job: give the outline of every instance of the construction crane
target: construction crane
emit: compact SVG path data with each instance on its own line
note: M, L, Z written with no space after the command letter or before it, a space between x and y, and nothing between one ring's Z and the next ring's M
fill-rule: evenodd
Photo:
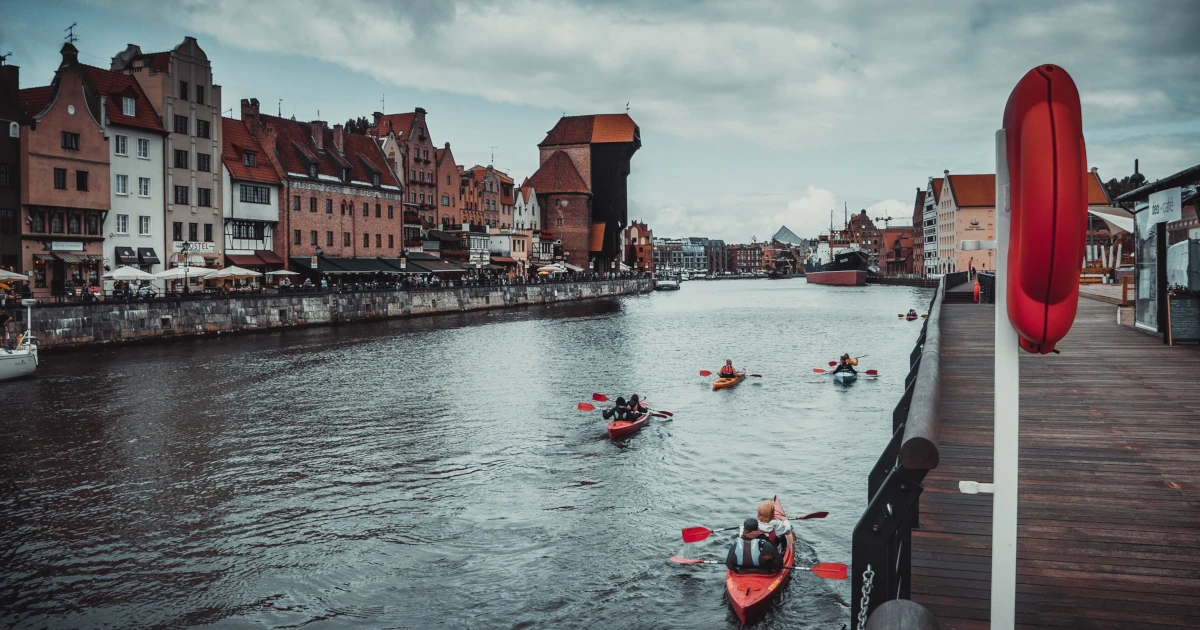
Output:
M874 221L879 222L884 222L886 230L890 227L890 221L897 220L892 217L888 216L886 217L878 217L874 218Z

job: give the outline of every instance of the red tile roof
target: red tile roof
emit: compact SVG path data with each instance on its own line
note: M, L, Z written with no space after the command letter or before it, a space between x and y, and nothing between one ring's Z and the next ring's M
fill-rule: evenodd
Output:
M277 136L275 149L284 168L289 173L308 174L308 164L315 162L318 166L318 174L341 179L341 166L350 168L352 181L370 183L372 170L379 173L381 185L399 186L391 170L385 167L386 159L376 141L370 136L352 133L343 133L344 156L337 155L334 147L332 130L324 126L321 131L324 151L318 151L314 141L312 124L268 115L261 115L260 119L264 125L271 125L276 129Z
M598 252L603 251L604 245L604 239L606 223L592 223L589 235L589 250L593 252Z
M106 114L111 124L119 125L166 133L159 116L138 82L133 76L110 71L87 65L80 65L88 82L99 94L106 96ZM125 97L135 98L134 116L123 115L122 100Z
M943 178L934 178L932 181L932 186L934 197L935 204L940 203L940 199L943 182Z
M222 162L229 171L232 179L276 183L281 181L277 173L260 144L252 135L243 121L222 117L222 139L223 145ZM244 157L246 151L256 152L255 167L246 167Z
M589 194L590 192L572 161L566 153L560 150L554 152L540 167L529 180L529 185L535 188L541 193L574 193Z
M28 88L19 91L18 100L27 115L34 116L38 114L47 106L54 95L55 91L54 86L44 86L42 87Z
M130 61L128 68L139 67L148 67L159 72L165 71L169 70L170 54L169 50L164 52L144 53L134 56ZM142 66L135 66L132 61L143 61Z
M950 187L957 207L995 207L995 174L973 174L971 175L949 175Z
M416 118L416 112L408 112L408 113L385 115L381 116L379 124L373 131L378 137L384 137L393 129L401 140L407 140L409 133Z
M634 142L637 128L636 123L626 114L599 114L582 116L563 116L538 146L551 146L577 144Z
M519 189L524 202L529 203L530 199L535 193L534 187L527 184L530 179L526 178L526 184L521 186Z
M1113 205L1107 194L1098 174L1089 171L1087 178L1088 196L1088 205L1093 206L1098 205L1109 206Z

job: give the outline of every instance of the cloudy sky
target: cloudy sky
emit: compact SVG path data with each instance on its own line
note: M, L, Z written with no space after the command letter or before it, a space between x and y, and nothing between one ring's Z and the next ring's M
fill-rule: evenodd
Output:
M643 142L630 178L631 217L648 221L658 236L702 235L736 241L767 238L783 223L799 234L814 234L847 207L910 222L914 193L934 174L992 172L993 140L1009 90L1034 64L1057 63L1070 71L1081 92L1089 161L1107 179L1130 174L1135 156L1152 179L1200 162L1200 1L987 2L610 0L411 0L405 3L382 0L95 0L85 3L23 2L0 21L0 46L22 70L22 87L44 85L52 79L65 26L76 21L83 61L102 67L129 42L149 51L166 50L193 34L211 57L225 107L239 115L239 99L252 97L297 119L339 122L381 109L394 112L425 106L435 143L449 142L464 165L490 161L520 179L537 169L537 144L561 115L629 111L641 127Z

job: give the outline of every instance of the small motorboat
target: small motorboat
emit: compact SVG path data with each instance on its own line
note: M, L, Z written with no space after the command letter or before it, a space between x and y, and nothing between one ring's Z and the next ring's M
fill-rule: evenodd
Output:
M26 332L19 336L17 346L15 350L0 349L0 381L18 378L32 374L38 365L38 357L36 339L31 330L27 329L32 319L32 306L36 304L36 300L26 299L21 302L27 308L26 324L27 328Z
M834 382L842 384L850 384L857 380L857 373L850 371L843 371L841 372L837 372L833 374Z
M746 372L744 370L737 373L737 376L732 378L719 378L713 382L712 387L714 391L722 389L734 387L735 386L745 379Z
M750 616L760 613L781 590L793 569L786 568L776 573L765 574L753 573L740 573L727 569L726 586L729 603L743 624ZM794 563L795 535L790 531L787 535L787 546L782 557L782 566L791 567ZM772 499L775 506L774 518L782 520L787 517L777 497Z
M673 291L678 290L681 288L679 280L665 279L663 280L657 280L655 283L655 289L661 291Z
M607 429L610 439L619 439L627 437L639 431L648 423L650 416L649 409L643 414L633 421L619 420L614 420L607 425Z

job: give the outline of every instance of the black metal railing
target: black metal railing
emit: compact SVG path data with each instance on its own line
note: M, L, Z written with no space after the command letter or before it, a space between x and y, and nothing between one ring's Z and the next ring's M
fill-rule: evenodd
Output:
M977 274L977 279L980 285L980 303L995 304L995 282L996 280L994 272L981 272Z
M854 630L863 630L867 617L882 603L896 599L907 599L910 594L911 531L919 525L919 502L926 473L938 465L940 381L940 316L945 294L952 281L944 277L930 305L929 313L910 357L910 369L904 381L905 391L892 413L893 435L868 476L868 505L852 533L852 618Z

